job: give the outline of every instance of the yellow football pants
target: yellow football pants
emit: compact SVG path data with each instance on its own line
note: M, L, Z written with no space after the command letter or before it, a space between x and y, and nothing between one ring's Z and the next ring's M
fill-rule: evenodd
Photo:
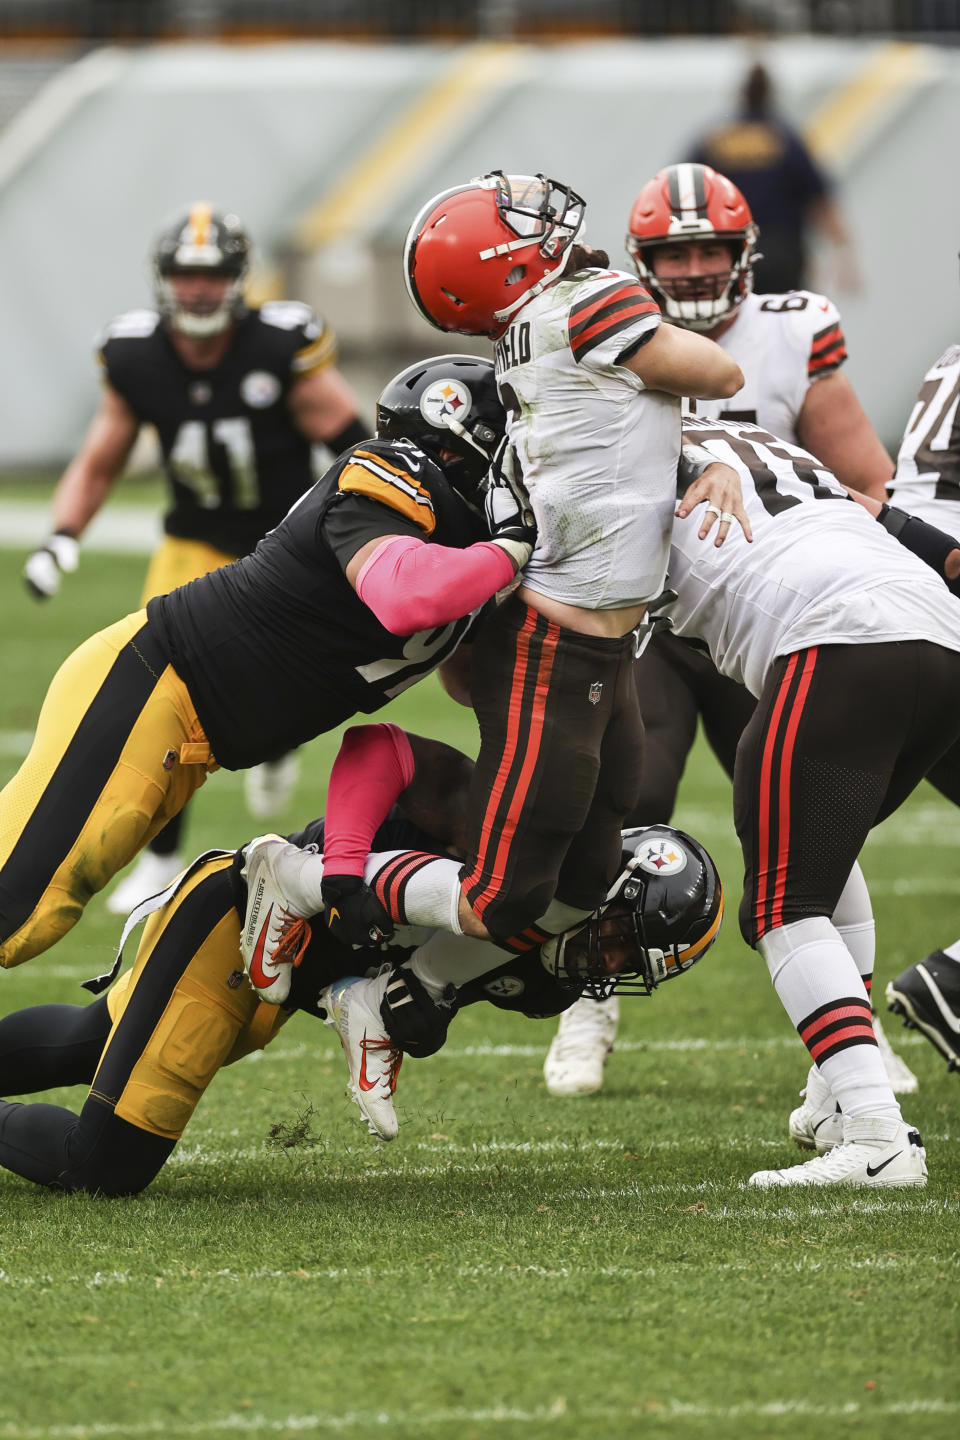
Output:
M0 793L0 965L8 969L45 950L74 925L86 903L177 813L216 765L184 683L170 666L140 610L90 638L67 659L53 679L41 710L32 747L18 772Z
M120 1119L166 1139L178 1139L204 1091L220 1067L268 1044L290 1014L259 999L243 972L240 954L240 924L228 875L233 856L207 861L160 910L149 916L133 967L122 975L107 997L113 1024L89 1096L111 1106Z

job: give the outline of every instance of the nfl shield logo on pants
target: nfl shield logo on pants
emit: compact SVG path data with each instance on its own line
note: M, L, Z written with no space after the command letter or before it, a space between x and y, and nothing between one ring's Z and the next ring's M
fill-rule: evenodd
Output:
M601 697L603 686L603 682L593 682L589 688L588 697L589 703L593 705L597 705Z

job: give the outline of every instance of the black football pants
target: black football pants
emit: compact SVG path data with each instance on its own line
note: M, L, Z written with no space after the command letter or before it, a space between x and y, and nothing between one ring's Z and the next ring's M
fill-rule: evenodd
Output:
M0 1166L37 1183L63 1191L84 1191L110 1196L137 1194L156 1176L177 1142L151 1133L118 1118L109 1106L89 1095L79 1113L46 1103L25 1104L0 1100ZM91 1085L112 1027L105 995L87 1006L45 1005L27 1008L0 1020L0 1094L27 1094L59 1086Z

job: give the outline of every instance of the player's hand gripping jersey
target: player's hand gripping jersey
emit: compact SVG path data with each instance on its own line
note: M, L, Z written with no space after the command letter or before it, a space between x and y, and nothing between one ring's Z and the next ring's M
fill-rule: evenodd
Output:
M538 526L538 543L522 577L525 588L585 609L608 609L639 603L660 593L676 492L674 481L680 443L680 401L661 392L647 391L641 379L616 361L649 340L661 322L657 305L634 275L589 269L558 282L527 304L496 345L496 367L500 394L508 414L508 434L516 450Z
M738 470L754 538L751 546L735 528L720 549L699 542L695 517L675 521L667 582L679 597L668 609L678 635L705 643L717 668L759 696L767 671L775 658L814 645L880 643L920 638L960 652L960 602L952 597L936 574L900 545L866 513L810 454L752 425L696 419L684 422L684 435Z
M237 324L236 334L219 364L209 371L192 370L182 363L156 310L132 311L113 320L101 341L100 356L108 380L139 420L156 426L172 498L163 526L168 535L202 541L230 555L247 555L313 481L310 441L293 425L286 403L292 384L335 360L336 347L332 331L302 303L273 301L244 314Z
M697 400L690 403L697 418L724 419L759 424L777 436L795 442L797 421L810 385L837 370L848 357L839 312L826 296L806 291L795 291L784 294L748 295L737 311L733 324L719 338L718 343L740 365L746 383L731 400Z
M373 712L451 655L470 626L471 616L407 637L389 633L356 594L343 574L350 559L369 540L390 535L407 535L462 549L488 536L482 521L453 490L435 462L412 442L373 440L347 451L249 556L150 602L149 620L158 626L174 666L186 684L217 762L229 769L242 768L289 749L335 726L357 711Z
M960 345L951 345L927 373L908 421L897 459L897 468L892 484L892 503L954 535L960 534L960 422L957 417L960 397Z

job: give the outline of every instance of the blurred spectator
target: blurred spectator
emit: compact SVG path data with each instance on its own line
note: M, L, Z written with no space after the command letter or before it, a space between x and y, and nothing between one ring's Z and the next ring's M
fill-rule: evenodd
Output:
M757 63L750 67L742 87L738 114L714 125L691 147L687 160L708 165L730 178L743 194L759 227L762 256L755 268L757 292L771 293L811 288L809 241L811 232L832 245L835 262L832 289L857 290L861 283L849 233L833 193L831 181L810 154L802 138L780 115L775 108L771 78L764 65Z

